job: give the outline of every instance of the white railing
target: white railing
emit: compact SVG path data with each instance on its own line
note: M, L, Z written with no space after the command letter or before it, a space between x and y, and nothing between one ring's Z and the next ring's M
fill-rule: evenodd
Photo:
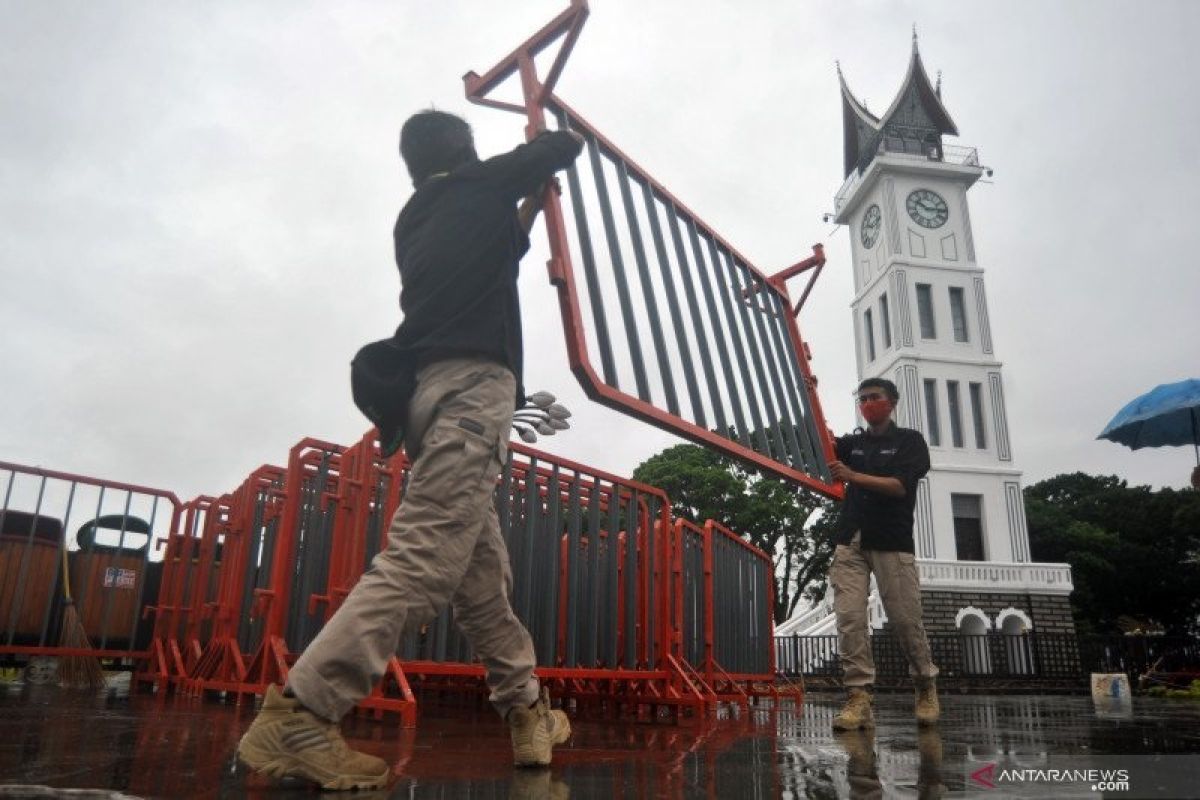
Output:
M822 620L834 612L830 592L826 598L807 610L791 617L776 628L775 635L809 635L807 631L813 624Z
M776 636L811 636L836 634L836 618L834 614L832 599L834 590L830 589L825 599L798 615L792 617L777 627L775 631ZM871 589L868 600L868 622L870 627L876 630L880 629L886 624L887 618L880 595L872 577Z
M1070 564L999 562L967 562L918 559L917 563L922 590L947 590L1013 592L1034 592L1046 594L1069 594L1073 589ZM836 618L833 611L832 589L825 599L782 624L775 631L775 636L822 636L836 634ZM881 630L888 619L873 578L868 603L868 619L870 630ZM799 665L810 670L813 664Z
M1070 564L999 562L972 562L917 559L922 590L956 589L994 591L1028 591L1057 594L1069 594L1073 589Z
M923 150L889 148L885 139L881 140L875 155L918 161L932 161L961 166L981 167L977 149L973 147L949 145L925 145ZM863 168L857 168L852 171L835 196L835 211L839 213L867 170ZM910 148L914 145L909 143Z
M870 629L875 630L881 630L887 621L887 615L883 605L882 599L878 589L874 587L874 576L872 576L872 590L868 599L868 624Z

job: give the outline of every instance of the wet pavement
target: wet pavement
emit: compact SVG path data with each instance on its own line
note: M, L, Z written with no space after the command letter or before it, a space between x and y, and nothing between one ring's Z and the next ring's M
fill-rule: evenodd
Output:
M1058 755L1200 754L1200 702L1136 698L1131 707L1097 708L1088 696L943 696L944 720L934 729L920 733L912 720L910 694L878 696L876 732L835 735L829 726L839 701L834 695L811 695L801 708L726 710L719 719L679 724L575 718L573 741L555 751L555 765L549 770L513 771L506 729L488 708L423 706L417 729L403 730L393 721L351 717L343 727L351 745L383 757L395 765L396 780L387 792L353 794L357 798L617 798L936 797L979 793L1000 796L976 785L970 776L982 766L999 761L1032 766ZM312 798L319 794L306 786L271 786L237 771L231 754L238 738L251 721L252 709L217 702L133 693L119 687L94 695L45 686L0 685L0 797L21 796L15 785L104 790L135 797Z

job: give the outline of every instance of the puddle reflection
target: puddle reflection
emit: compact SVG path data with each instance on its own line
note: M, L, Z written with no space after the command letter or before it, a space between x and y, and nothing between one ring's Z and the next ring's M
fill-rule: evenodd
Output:
M486 707L428 708L415 729L399 729L394 721L351 717L343 727L351 745L388 759L398 777L387 791L355 794L360 800L380 798L661 798L938 797L977 789L969 776L981 767L999 762L1030 767L1045 763L1050 754L1200 753L1200 707L1139 698L1117 715L1083 697L947 697L943 722L923 731L914 724L908 695L878 696L876 730L836 734L830 729L838 699L813 696L800 709L729 709L717 719L679 725L626 721L575 720L573 741L555 751L555 765L547 770L513 771L507 729ZM139 797L317 797L312 788L303 785L275 786L241 772L232 756L236 741L253 717L251 708L179 698L109 692L90 696L46 687L0 688L0 783L109 790Z

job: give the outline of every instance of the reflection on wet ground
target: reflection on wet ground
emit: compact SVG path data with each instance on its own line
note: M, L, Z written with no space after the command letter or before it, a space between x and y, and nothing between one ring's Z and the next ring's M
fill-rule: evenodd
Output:
M425 707L416 730L401 730L394 722L352 718L343 727L352 745L391 760L397 776L388 792L355 794L356 798L616 798L937 797L976 790L969 776L983 765L998 761L1035 766L1052 755L1166 753L1200 753L1200 703L1137 698L1130 707L1097 709L1088 696L945 696L943 723L920 733L911 717L911 695L878 696L876 732L835 735L829 727L839 701L835 696L811 696L801 708L730 710L719 719L679 725L626 721L575 719L573 741L556 751L551 770L513 772L506 729L487 707ZM252 716L251 708L112 690L94 697L47 686L0 688L0 783L102 789L139 797L316 797L307 786L273 787L235 770L231 752Z

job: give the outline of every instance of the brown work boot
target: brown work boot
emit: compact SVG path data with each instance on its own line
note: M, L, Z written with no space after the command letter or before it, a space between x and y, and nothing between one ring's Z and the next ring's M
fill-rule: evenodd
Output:
M539 700L528 708L519 706L510 710L507 715L507 721L510 727L514 754L515 766L546 766L550 764L553 746L565 742L571 734L571 726L564 711L550 709L548 691L543 687Z
M869 687L850 687L847 702L833 721L833 729L841 731L853 730L874 727L872 707L872 700Z
M337 790L382 788L387 784L391 770L387 763L380 758L352 750L343 739L337 724L326 721L311 713L295 698L286 697L272 684L267 690L259 713L240 741L237 750L238 760L257 772L276 779L291 777L313 781L325 789Z
M940 715L940 705L936 688L936 680L932 678L918 678L915 680L916 690L915 713L919 725L932 725L938 722Z
M924 726L919 729L917 736L917 745L919 756L917 791L919 800L936 800L945 796L948 790L942 779L941 773L943 758L943 743L937 726Z
M549 769L526 769L514 771L507 800L570 800L570 787L555 778Z
M850 789L850 797L874 800L883 798L882 785L879 778L875 748L875 739L873 729L864 730L837 731L833 734L834 738L845 750L848 758L846 771Z

